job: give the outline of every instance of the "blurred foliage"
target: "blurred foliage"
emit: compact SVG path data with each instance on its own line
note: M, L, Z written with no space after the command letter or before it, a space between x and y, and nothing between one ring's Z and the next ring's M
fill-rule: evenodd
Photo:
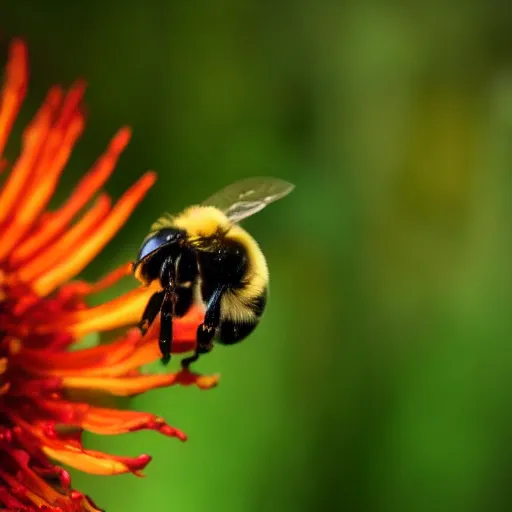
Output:
M85 2L20 0L1 4L2 51L14 34L24 36L30 44L32 79L24 120L33 113L50 84L85 76L88 81L89 127L75 151L59 192L62 199L106 145L109 138L123 122L133 126L134 136L107 188L117 198L147 167L159 171L159 183L117 237L83 275L92 280L133 256L150 223L163 210L177 211L241 177L268 173L295 182L295 193L246 222L268 256L272 279L271 298L266 316L257 332L244 345L217 349L197 365L201 371L222 373L221 387L205 393L192 389L159 390L133 400L130 406L158 413L190 434L185 445L147 432L118 438L86 438L90 446L128 455L146 451L155 455L145 480L74 475L74 483L110 511L153 510L207 511L470 511L510 510L512 462L511 336L512 48L512 9L503 2L334 2L227 0L216 2Z

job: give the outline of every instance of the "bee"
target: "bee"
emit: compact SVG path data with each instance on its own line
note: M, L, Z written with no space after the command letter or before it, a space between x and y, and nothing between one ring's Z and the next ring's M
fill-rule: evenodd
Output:
M294 189L294 185L276 178L264 177L246 179L234 183L221 190L199 205L190 206L177 215L163 214L151 227L150 232L143 241L136 260L132 266L134 275L145 287L157 280L162 288L151 296L143 313L139 326L142 334L146 333L156 317L160 312L159 346L164 364L168 363L171 357L173 334L173 318L184 316L193 304L203 305L205 312L203 321L197 328L195 354L181 361L182 368L187 368L203 354L212 351L214 339L223 345L232 345L245 339L258 325L267 303L269 275L266 259L258 244L251 235L239 225L240 221L260 211L268 205L287 195Z

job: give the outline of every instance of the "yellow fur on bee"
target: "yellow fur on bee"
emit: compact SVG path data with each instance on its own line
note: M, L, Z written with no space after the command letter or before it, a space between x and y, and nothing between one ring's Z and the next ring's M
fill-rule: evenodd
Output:
M255 239L246 231L238 225L233 225L225 238L238 242L244 247L247 252L247 256L248 266L247 273L244 279L245 287L238 291L238 297L243 300L256 298L263 293L268 283L269 277L267 262L264 255Z
M221 314L222 318L231 320L238 323L242 323L257 319L252 306L252 301L264 294L268 285L269 278L268 267L264 256L259 246L252 236L238 225L234 225L228 233L226 238L237 241L247 250L248 266L246 275L243 279L244 287L233 291L229 290L224 293L221 300Z
M224 213L215 207L205 206L191 206L173 219L173 226L186 231L189 239L214 236L219 231L227 231L232 225Z

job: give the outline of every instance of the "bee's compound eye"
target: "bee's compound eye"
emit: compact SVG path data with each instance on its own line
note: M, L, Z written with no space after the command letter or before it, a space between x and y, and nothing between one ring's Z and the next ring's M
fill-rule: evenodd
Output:
M181 230L171 228L167 228L155 232L146 238L139 251L138 260L140 261L164 246L173 244L184 237L184 232Z
M162 245L162 241L156 236L152 236L145 241L141 247L139 251L138 260L140 261L142 260L155 251Z

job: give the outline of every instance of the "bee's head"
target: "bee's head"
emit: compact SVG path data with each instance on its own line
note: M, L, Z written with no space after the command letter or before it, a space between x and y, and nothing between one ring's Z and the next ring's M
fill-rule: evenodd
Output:
M139 250L137 259L133 264L133 271L136 278L144 284L148 284L159 276L161 266L164 260L171 255L177 255L183 242L186 240L186 232L180 229L172 228L164 228L157 231L150 233L144 240Z

